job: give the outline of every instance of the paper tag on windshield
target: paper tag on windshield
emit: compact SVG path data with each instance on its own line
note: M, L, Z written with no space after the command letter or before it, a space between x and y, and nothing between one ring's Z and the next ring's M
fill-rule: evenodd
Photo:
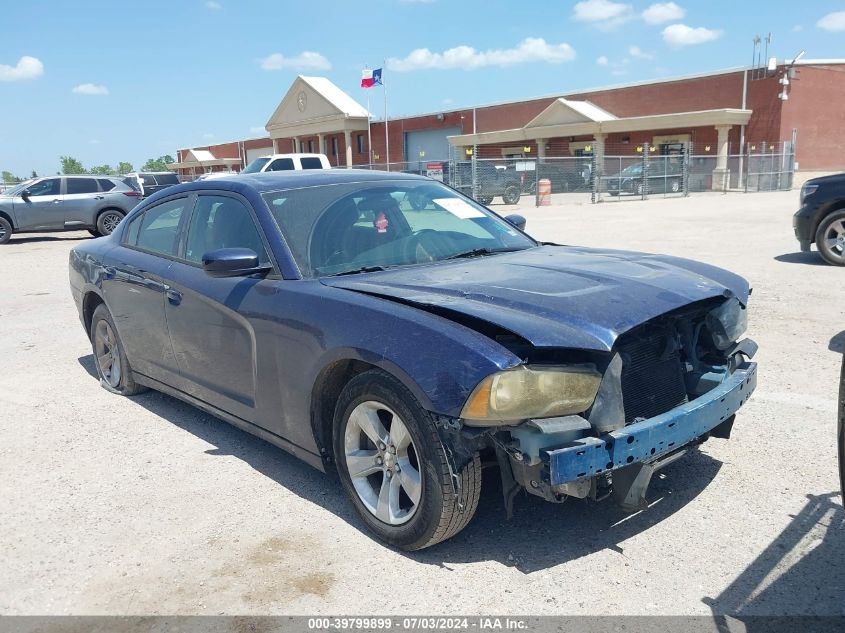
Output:
M443 198L441 199L432 199L434 203L461 219L481 218L485 217L483 213L463 200L458 198Z

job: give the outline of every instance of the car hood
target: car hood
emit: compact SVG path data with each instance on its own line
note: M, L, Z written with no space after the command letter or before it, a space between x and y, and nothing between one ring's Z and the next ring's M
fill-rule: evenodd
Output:
M518 252L354 275L322 278L322 284L424 307L431 306L477 318L515 333L537 347L560 347L610 352L620 334L653 318L694 302L717 297L737 297L744 306L748 302L749 286L743 278L722 269L695 261L660 255L547 245Z

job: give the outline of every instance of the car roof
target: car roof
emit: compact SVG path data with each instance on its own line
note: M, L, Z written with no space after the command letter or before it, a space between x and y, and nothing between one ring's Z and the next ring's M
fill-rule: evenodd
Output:
M280 153L278 154L266 155L258 157L259 158L275 159L282 158L301 158L312 157L321 158L326 156L324 154L316 153Z

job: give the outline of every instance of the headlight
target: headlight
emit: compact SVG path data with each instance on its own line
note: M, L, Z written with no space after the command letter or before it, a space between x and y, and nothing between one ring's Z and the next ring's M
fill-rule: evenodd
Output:
M747 309L735 298L727 300L717 308L708 313L705 320L716 347L721 350L727 349L733 343L747 330Z
M812 184L806 183L801 187L800 194L800 202L802 205L806 197L814 193L818 188L818 184Z
M591 406L596 396L602 377L593 366L522 366L493 374L484 379L475 389L468 399L460 415L470 426L487 426L491 423L520 420L535 417L553 417L583 412Z

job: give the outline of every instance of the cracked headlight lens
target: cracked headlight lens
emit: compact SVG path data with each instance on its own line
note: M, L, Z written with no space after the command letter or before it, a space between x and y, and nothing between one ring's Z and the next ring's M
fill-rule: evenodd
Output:
M707 314L706 319L706 325L711 334L714 343L718 349L725 350L738 340L747 329L747 309L735 298L731 298Z
M471 426L488 426L492 423L499 423L524 419L560 416L583 412L591 406L596 396L602 377L593 366L521 366L490 375L478 385L468 399L460 415Z

